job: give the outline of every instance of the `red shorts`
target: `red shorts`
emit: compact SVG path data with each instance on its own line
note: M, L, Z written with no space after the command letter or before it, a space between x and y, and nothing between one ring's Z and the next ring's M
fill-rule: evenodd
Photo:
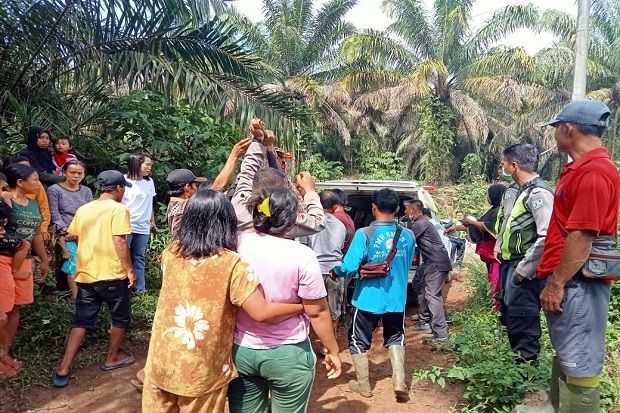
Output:
M12 310L14 306L19 305L31 304L34 300L33 294L34 286L32 272L32 259L26 259L23 264L21 269L32 274L26 279L14 279L12 272L12 257L4 256L0 256L0 311L7 313Z

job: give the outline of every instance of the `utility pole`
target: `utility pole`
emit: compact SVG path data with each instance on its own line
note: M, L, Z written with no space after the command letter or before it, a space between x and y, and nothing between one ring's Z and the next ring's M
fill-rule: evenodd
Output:
M572 100L580 99L584 98L586 94L588 50L589 46L589 25L591 5L591 0L577 0L578 5L577 26L575 46L575 62L573 86Z

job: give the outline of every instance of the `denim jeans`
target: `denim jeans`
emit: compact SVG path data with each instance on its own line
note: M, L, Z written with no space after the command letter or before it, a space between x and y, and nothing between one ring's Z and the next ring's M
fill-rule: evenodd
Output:
M139 292L146 292L145 273L145 255L149 240L151 234L143 234L133 233L127 236L127 243L130 249L130 253L133 269L137 279L135 290Z

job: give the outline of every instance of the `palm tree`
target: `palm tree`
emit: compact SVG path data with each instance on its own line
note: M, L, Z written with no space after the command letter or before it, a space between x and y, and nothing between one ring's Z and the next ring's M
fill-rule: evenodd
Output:
M0 3L0 60L0 106L3 122L20 115L32 116L45 125L66 121L62 126L66 132L80 128L105 108L95 104L86 110L81 106L66 105L67 98L98 102L99 97L117 96L134 89L148 89L164 93L171 98L187 98L194 106L206 102L216 103L224 114L231 114L243 124L256 114L270 119L272 124L283 126L291 124L290 120L307 119L309 114L290 96L261 87L267 74L260 59L242 42L233 37L231 24L217 18L225 9L221 1L179 0L41 0L34 2L7 0ZM26 125L34 119L22 119Z
M409 171L425 180L440 184L454 178L465 155L487 142L489 131L487 119L479 103L471 97L464 83L467 78L467 68L483 56L496 41L517 28L534 26L538 20L537 10L530 5L509 6L495 14L482 28L471 34L471 12L473 0L437 0L430 14L420 0L383 0L384 10L394 21L384 33L369 31L355 35L347 40L349 58L359 63L362 70L352 75L351 85L357 92L365 92L355 102L355 107L363 112L373 108L391 122L393 141L399 142L399 150L406 155ZM382 80L384 87L373 87Z
M319 121L339 136L340 149L346 160L351 154L347 147L351 140L351 133L357 114L350 105L351 98L341 85L331 82L340 72L342 66L338 60L338 50L343 40L355 32L354 25L344 21L345 14L357 4L357 0L329 0L319 8L316 8L313 0L263 0L265 20L257 24L236 12L230 13L229 18L239 30L239 34L257 54L263 58L265 64L272 75L270 88L291 93L317 112Z
M552 47L544 49L530 57L523 48L497 48L468 68L468 79L464 82L467 88L484 107L494 134L492 145L499 149L517 140L528 139L542 150L552 149L555 144L550 131L544 132L538 126L553 116L571 99L574 53L573 49L577 22L573 17L557 10L548 10L541 17L538 24L539 29L551 31L559 37L557 44ZM620 74L617 69L620 63L620 0L594 1L592 10L591 33L588 67L588 96L604 101L611 109L610 125L608 139L612 155L614 155L620 118ZM556 152L543 159L542 170L548 172L557 168L561 157Z

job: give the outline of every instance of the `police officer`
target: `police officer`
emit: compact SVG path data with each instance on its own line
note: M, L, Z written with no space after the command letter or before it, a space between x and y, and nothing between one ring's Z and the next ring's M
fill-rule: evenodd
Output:
M536 275L536 270L543 252L547 230L553 208L553 195L551 187L535 172L538 162L538 150L530 144L520 143L508 147L504 150L501 165L503 172L510 175L518 188L513 206L501 226L503 229L498 235L500 246L499 257L501 261L501 278L504 282L502 294L505 307L505 321L511 349L518 355L518 361L536 361L540 350L541 327L540 322L540 302L539 298L543 285Z

